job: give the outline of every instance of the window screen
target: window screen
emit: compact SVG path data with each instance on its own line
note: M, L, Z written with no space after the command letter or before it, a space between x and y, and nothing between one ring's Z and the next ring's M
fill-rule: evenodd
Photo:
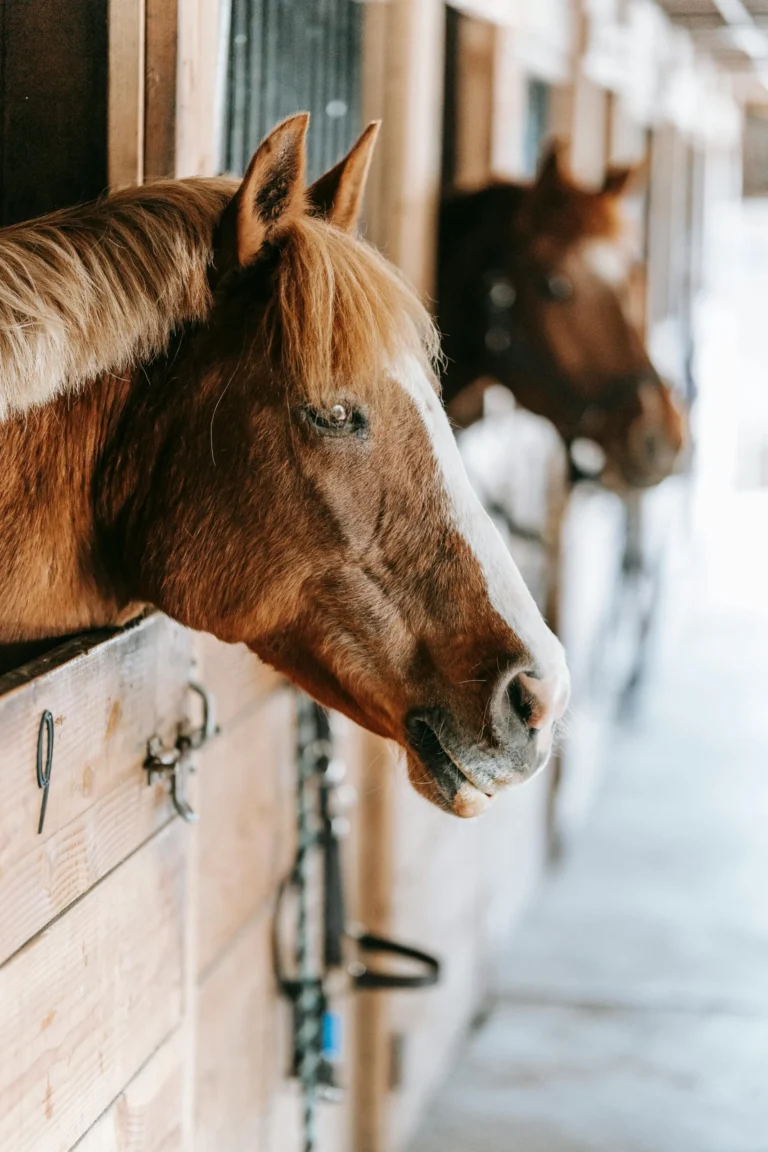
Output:
M308 139L309 180L331 167L351 144L360 127L359 100L363 6L355 0L231 0L222 167L232 173L242 173L259 141L277 122L296 111L311 111L312 122Z

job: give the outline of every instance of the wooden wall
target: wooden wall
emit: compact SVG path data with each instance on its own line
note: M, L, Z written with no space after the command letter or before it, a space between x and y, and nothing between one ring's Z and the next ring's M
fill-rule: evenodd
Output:
M289 1061L288 1011L276 992L272 968L272 930L275 890L293 862L295 822L292 695L281 680L243 649L191 634L157 614L103 642L75 643L0 681L0 795L3 799L0 866L0 1140L15 1152L49 1152L56 1147L141 1152L300 1152L298 1095L286 1076ZM188 826L177 817L162 782L149 787L143 766L148 738L156 733L172 744L179 722L199 722L197 699L186 687L192 674L214 695L221 732L198 753L193 797L201 822ZM38 725L43 709L50 709L56 725L50 793L43 835L37 834L41 798L35 768ZM349 1107L324 1105L320 1119L321 1147L349 1151Z
M363 94L363 119L382 119L382 131L371 171L367 201L367 236L397 264L419 290L427 294L432 290L435 270L434 236L440 184L444 15L442 0L376 0L366 6Z

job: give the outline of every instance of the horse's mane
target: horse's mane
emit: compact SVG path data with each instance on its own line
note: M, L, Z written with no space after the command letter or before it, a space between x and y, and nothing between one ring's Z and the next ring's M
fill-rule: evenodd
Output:
M29 409L106 372L121 373L165 350L175 327L206 317L212 300L206 271L211 259L214 228L235 188L232 181L195 179L186 181L163 181L113 194L91 204L70 208L0 231L0 420L11 412Z
M325 402L339 383L349 383L366 393L383 381L382 366L396 367L403 357L414 356L430 376L439 356L439 336L431 317L400 273L371 246L308 215L301 215L289 223L278 271L272 310L266 316L279 334L284 369L301 385L310 401Z
M0 232L0 420L13 412L22 412L107 373L121 374L165 351L175 329L208 316L213 300L209 279L215 228L237 185L227 179L192 179L183 181L163 181L115 193L92 204L70 208ZM311 217L302 215L287 226L269 318L280 323L280 350L287 368L302 382L309 396L320 397L332 379L376 380L380 377L382 362L393 362L409 351L428 363L437 355L437 338L429 315L396 271L372 248Z

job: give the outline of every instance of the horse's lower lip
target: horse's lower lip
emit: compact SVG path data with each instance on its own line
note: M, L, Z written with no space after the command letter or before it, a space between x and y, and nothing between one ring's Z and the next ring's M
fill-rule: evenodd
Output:
M423 719L415 719L409 726L409 744L421 762L429 771L447 807L458 815L473 816L485 810L493 800L493 795L478 789L447 750L432 725Z
M478 789L468 781L459 788L453 800L452 810L455 815L465 818L471 818L481 815L492 803L495 797Z

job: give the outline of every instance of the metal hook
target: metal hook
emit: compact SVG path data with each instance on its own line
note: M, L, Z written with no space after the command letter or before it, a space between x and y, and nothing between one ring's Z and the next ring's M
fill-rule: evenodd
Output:
M50 711L45 710L42 715L38 732L36 766L38 788L43 790L43 794L37 835L42 834L45 820L52 768L54 741L54 720ZM44 734L47 735L47 745L45 761L45 768L43 764L43 754Z
M197 682L190 680L188 684L189 689L200 697L203 707L202 726L192 731L181 731L180 740L186 748L196 749L201 747L221 730L215 721L213 698L204 686Z
M148 774L148 783L153 784L159 779L169 779L171 799L177 812L186 823L198 823L199 815L192 807L186 795L188 777L195 769L188 756L188 747L182 749L178 745L165 749L159 736L153 736L148 743L145 767Z
M199 683L191 681L188 687L201 698L203 708L202 725L194 730L187 721L180 727L174 747L166 748L158 735L150 737L147 748L147 756L144 765L150 785L161 779L169 779L171 799L177 812L186 823L198 823L199 816L190 803L187 794L188 778L196 769L190 753L199 749L213 736L221 730L215 722L213 700L207 690Z
M186 796L186 790L189 774L195 770L190 762L183 758L179 762L171 778L171 797L175 808L180 817L187 823L193 824L199 822L199 813L193 809Z

